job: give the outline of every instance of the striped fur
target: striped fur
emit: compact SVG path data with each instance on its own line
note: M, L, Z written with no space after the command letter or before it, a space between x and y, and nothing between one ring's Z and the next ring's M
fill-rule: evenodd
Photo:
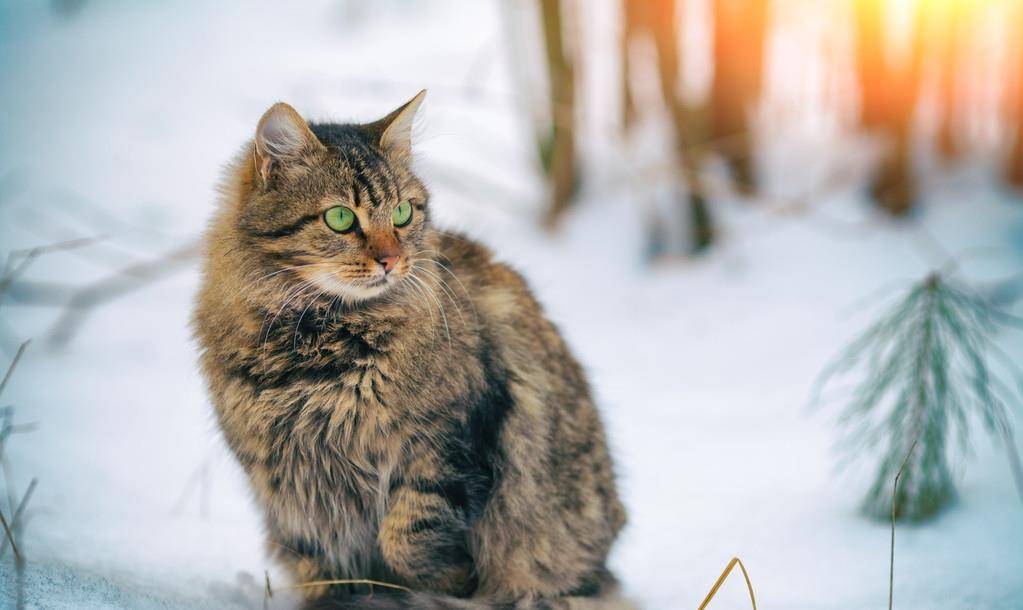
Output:
M408 130L417 100L369 125L307 124L289 107L279 104L269 111L256 135L227 169L219 207L207 234L203 281L194 318L203 370L223 434L246 472L264 513L269 549L298 581L370 578L413 588L420 597L387 597L385 603L454 608L469 596L491 607L525 607L605 593L613 580L604 566L607 554L626 517L617 494L604 433L583 372L519 275L474 241L430 227L428 192L409 166ZM325 208L345 204L357 213L358 231L333 233L322 221ZM340 603L356 589L323 586L304 589L313 603ZM393 207L405 199L414 205L413 221L400 229L390 224ZM400 254L398 266L384 278L375 258L383 251Z

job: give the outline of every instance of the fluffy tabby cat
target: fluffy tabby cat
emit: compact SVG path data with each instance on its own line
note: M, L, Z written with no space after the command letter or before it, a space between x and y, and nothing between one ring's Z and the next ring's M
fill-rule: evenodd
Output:
M207 234L203 282L194 319L202 365L223 434L247 473L265 518L270 549L299 582L335 579L371 579L408 587L417 593L362 595L366 587L326 585L303 588L313 606L338 607L368 603L444 608L507 607L567 607L586 599L607 601L614 582L604 565L609 549L626 518L617 494L604 432L582 370L519 276L475 242L431 227L428 191L410 168L411 122L425 91L384 118L369 124L309 124L289 105L277 103L261 118L254 137L228 168L219 208Z

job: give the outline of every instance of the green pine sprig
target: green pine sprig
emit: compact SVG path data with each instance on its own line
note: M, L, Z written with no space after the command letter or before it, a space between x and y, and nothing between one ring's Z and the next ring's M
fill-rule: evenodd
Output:
M937 514L957 496L952 474L950 447L956 440L963 454L969 449L971 430L978 421L991 434L996 435L1014 451L1008 405L1018 403L1023 393L1023 375L992 340L998 332L1019 321L966 289L954 286L936 272L911 288L907 294L852 343L823 371L816 384L813 402L819 402L821 390L838 377L851 377L855 380L851 394L837 418L844 431L841 445L848 459L870 459L878 455L877 471L863 502L864 513L879 520L892 517L919 522ZM900 484L893 497L892 482L904 463ZM1016 377L1016 389L1005 382L1006 377Z

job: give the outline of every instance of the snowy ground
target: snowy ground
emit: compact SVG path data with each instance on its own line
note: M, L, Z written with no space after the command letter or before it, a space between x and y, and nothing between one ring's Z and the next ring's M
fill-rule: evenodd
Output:
M976 253L963 260L972 280L980 283L1018 272L1023 258L1023 214L1020 202L995 189L984 168L928 172L935 176L925 215L903 226L874 216L853 189L831 189L800 214L734 203L718 206L725 238L712 257L649 267L642 264L642 209L625 169L644 155L638 147L617 152L600 133L587 145L588 166L601 174L556 238L536 234L537 185L530 172L496 6L481 2L386 2L370 11L324 1L298 11L279 4L160 5L93 2L74 20L61 20L30 2L0 7L0 233L4 250L79 236L106 235L106 241L74 255L54 254L37 261L31 279L85 283L127 263L176 247L197 234L210 211L218 168L252 132L259 115L271 102L285 98L310 117L374 119L426 85L430 90L418 151L443 222L478 236L525 273L591 375L618 461L631 521L611 559L629 594L649 608L695 608L732 555L743 558L763 609L883 607L887 593L888 528L856 515L863 479L835 472L833 420L804 407L816 373L886 300L853 314L860 299L892 281L917 279L946 259L942 250ZM266 569L279 592L286 582L263 557L257 511L211 420L187 326L197 275L192 269L105 306L82 321L72 343L57 350L42 340L59 311L2 304L8 338L37 336L5 394L21 421L39 422L37 431L13 437L8 445L17 491L40 479L24 541L27 599L38 607L259 607ZM959 478L961 502L932 523L898 531L895 598L898 609L1018 608L1023 598L1023 516L1001 448L980 437ZM834 150L857 149L825 123L796 119L770 128L780 136L768 164L772 192L795 194L849 161ZM740 580L729 580L714 605L718 608L748 608ZM0 600L12 600L17 586L9 553L0 565ZM1002 347L1023 361L1023 342L1019 335L1002 337ZM601 112L590 108L590 124L600 124ZM609 23L606 5L593 22Z

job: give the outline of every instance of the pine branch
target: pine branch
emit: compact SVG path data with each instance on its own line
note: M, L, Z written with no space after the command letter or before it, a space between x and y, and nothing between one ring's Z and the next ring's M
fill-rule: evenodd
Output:
M838 376L851 376L857 381L837 418L844 431L842 445L850 456L878 455L877 472L863 502L864 512L878 520L892 516L918 522L939 513L956 495L949 453L949 441L956 437L963 451L969 447L972 420L980 421L989 433L1011 439L1011 427L1007 404L1018 403L1023 391L1018 369L995 345L992 338L1005 326L1005 316L987 300L951 285L936 273L910 288L907 294L855 340L821 374L812 393L816 404L825 386ZM1021 391L1013 391L1003 377L1016 374ZM895 476L902 483L893 490L890 485ZM1009 454L1015 478L1017 469Z

